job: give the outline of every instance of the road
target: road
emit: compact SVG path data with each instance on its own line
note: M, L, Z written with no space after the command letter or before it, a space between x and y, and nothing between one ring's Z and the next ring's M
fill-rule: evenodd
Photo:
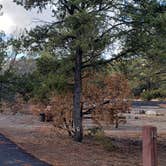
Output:
M161 104L166 104L166 101L133 101L132 104L133 107L146 106L159 106Z
M0 166L50 166L50 165L39 160L27 153L20 148L15 144L1 134L0 135Z

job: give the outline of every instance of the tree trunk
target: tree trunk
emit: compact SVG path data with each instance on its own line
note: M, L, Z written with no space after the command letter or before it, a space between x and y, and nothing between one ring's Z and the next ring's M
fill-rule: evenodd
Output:
M82 82L81 77L81 71L82 55L82 51L80 47L78 47L76 51L75 65L74 78L74 99L73 103L74 105L73 114L74 130L75 131L74 140L78 142L81 142L83 138L82 120L82 116L81 101L81 86Z

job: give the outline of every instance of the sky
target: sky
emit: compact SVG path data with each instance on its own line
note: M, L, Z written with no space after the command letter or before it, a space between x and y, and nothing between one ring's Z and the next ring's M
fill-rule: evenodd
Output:
M12 0L0 0L0 4L4 5L3 6L3 10L2 8L3 14L4 15L0 16L0 31L5 31L5 33L9 35L10 34L18 33L19 32L25 28L29 28L34 26L41 23L35 20L43 20L44 22L43 18L45 18L47 20L51 20L51 12L48 10L46 11L42 14L37 13L37 10L33 9L32 11L27 11L21 6L19 6L12 2Z

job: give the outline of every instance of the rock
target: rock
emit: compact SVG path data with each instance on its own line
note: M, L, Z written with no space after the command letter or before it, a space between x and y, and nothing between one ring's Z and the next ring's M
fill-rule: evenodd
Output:
M164 114L162 113L157 113L156 116L164 116Z
M131 113L136 114L145 114L145 110L135 110Z
M146 110L146 115L152 115L156 116L157 115L156 111L152 110L148 110L147 112Z
M145 114L145 110L140 110L139 113L141 114Z

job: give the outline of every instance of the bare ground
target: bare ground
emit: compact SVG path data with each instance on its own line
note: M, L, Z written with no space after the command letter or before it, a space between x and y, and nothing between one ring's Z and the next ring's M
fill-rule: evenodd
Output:
M166 160L166 116L156 117L147 117L140 115L136 115L140 117L136 120L134 116L129 118L127 124L123 125L118 129L113 129L111 130L107 128L105 131L106 135L108 136L112 143L116 148L112 150L105 149L101 143L94 138L86 137L85 138L83 143L77 143L68 138L65 134L55 132L55 131L51 124L39 122L37 117L30 115L19 114L13 115L8 115L0 114L0 132L6 136L11 139L28 152L32 154L38 158L47 162L54 166L134 166L141 166L141 129L143 125L148 124L157 126L158 130L158 146L159 166L165 166Z

